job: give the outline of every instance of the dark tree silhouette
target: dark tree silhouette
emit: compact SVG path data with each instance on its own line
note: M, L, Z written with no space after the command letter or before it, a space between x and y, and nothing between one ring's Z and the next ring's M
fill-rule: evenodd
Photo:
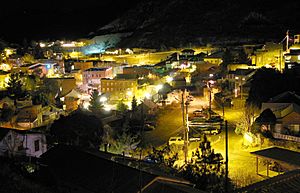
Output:
M247 105L252 104L260 108L262 103L268 101L270 98L275 96L287 90L287 86L282 75L279 71L273 69L267 68L262 68L257 70L255 74L253 75L250 88L249 95L247 99Z
M103 128L101 120L94 115L80 111L77 111L72 114L66 117L62 117L51 125L50 130L49 140L53 142L61 143L66 144L70 144L87 148L93 148L97 149L101 143L102 136L103 132Z

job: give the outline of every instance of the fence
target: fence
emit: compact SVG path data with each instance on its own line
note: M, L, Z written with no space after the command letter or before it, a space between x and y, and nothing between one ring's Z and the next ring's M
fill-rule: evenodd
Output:
M286 135L278 133L273 133L273 137L277 139L289 140L290 141L300 142L300 137L293 136L289 135Z

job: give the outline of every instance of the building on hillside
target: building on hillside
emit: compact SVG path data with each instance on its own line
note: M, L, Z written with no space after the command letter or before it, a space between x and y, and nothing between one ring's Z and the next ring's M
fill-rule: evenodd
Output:
M136 75L138 77L145 77L152 73L152 70L144 67L145 66L139 66L141 67L136 66L134 67L124 67L123 70L123 74L129 74Z
M297 72L297 75L300 75L300 44L295 44L290 47L288 52L284 54L284 70L287 72Z
M101 79L101 93L106 93L110 95L110 100L118 100L123 99L127 100L131 99L137 90L138 88L138 80L136 79L123 79L117 78L115 79Z
M284 45L271 42L268 42L260 49L255 50L253 55L251 57L252 65L256 65L258 68L265 67L270 67L275 68L279 70L281 70L284 68L283 53L283 46Z
M272 98L267 102L263 103L262 104L261 112L262 112L267 109L271 110L275 116L277 120L273 130L272 131L273 135L275 138L291 140L300 142L300 96L299 96L292 92L284 92ZM270 129L269 126L268 129Z
M92 87L99 87L101 83L101 79L105 78L110 79L108 78L113 78L112 72L112 68L111 67L109 68L90 68L82 72L83 80L83 84L88 85Z
M233 89L233 93L235 97L241 96L242 97L245 95L247 95L250 88L249 81L255 73L257 71L254 69L237 69L234 71L229 71L227 75L226 74L226 78L229 82L229 86L232 91Z
M191 49L185 49L181 51L181 55L184 55L186 58L190 56L193 56L195 52L195 50Z
M10 74L9 72L1 71L0 72L0 90L6 90L6 87L9 80Z
M63 109L68 112L71 112L76 110L81 102L81 94L77 91L74 89L72 90L67 94L66 95L61 97L60 99L63 103Z
M47 149L46 136L43 134L39 132L29 131L22 131L4 128L0 128L0 155L4 156L7 155L23 156L34 157L38 157L47 151Z
M220 52L216 52L204 57L203 61L204 59L204 61L209 63L212 64L219 66L223 61L223 52L219 51Z
M80 70L84 71L86 70L94 67L93 62L94 61L77 61L79 62L74 62L73 67L72 66L73 70Z
M43 122L42 117L43 114L42 109L42 105L31 105L33 106L28 106L21 108L17 114L16 123L17 127L26 128L24 129L29 129L41 126L42 122Z
M66 77L62 78L49 78L52 80L56 82L59 88L60 96L63 96L70 92L71 90L76 88L76 81L74 77Z

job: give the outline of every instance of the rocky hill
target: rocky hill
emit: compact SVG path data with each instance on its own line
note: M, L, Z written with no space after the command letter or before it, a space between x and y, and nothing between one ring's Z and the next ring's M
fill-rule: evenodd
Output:
M287 0L279 5L272 0L253 0L249 1L239 0L165 0L141 0L136 7L131 9L121 17L102 27L91 34L91 36L125 32L132 32L131 36L124 38L120 41L118 46L123 47L148 47L157 48L174 47L196 45L204 45L211 42L219 43L226 41L246 41L254 39L260 39L264 41L270 39L282 40L285 34L288 29L294 33L300 33L300 23L296 21L300 20L300 14L299 10L300 2L293 0Z

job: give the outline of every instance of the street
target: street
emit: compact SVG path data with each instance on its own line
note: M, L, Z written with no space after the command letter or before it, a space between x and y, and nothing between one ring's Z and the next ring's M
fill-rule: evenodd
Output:
M233 181L239 187L262 180L263 177L256 175L256 158L249 153L252 151L258 150L258 148L246 148L242 146L243 142L243 138L242 135L237 135L234 131L236 122L240 119L243 114L243 109L235 109L225 108L225 118L228 122L228 142L229 176ZM181 107L178 103L177 105L168 106L159 113L156 130L145 132L144 137L144 143L149 146L158 147L167 143L168 139L172 136L183 136L184 129L183 124ZM225 160L225 130L223 129L221 133L217 135L206 135L211 143L215 153L221 153ZM197 97L189 106L189 113L201 107L201 106L205 106L205 102ZM192 152L199 146L199 142L190 142L189 147L188 160L190 160L192 156ZM179 152L180 158L179 165L184 163L183 152ZM212 109L222 116L222 109Z

